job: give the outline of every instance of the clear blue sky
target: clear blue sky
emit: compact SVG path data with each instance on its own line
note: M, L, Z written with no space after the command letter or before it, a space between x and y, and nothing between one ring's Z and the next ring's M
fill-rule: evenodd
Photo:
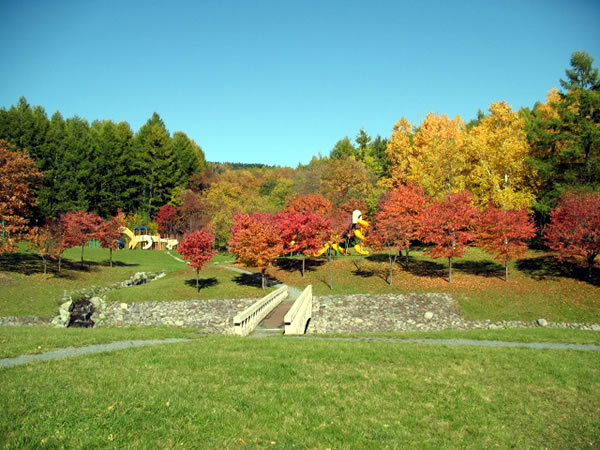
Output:
M328 154L337 140L345 136L354 137L362 126L371 135L390 136L394 123L403 116L417 124L430 112L459 115L468 121L494 101L506 100L516 109L544 100L547 90L558 86L574 50L587 50L595 59L595 67L600 66L600 1L594 0L484 1L312 1L164 1L110 0L36 1L21 0L1 2L0 53L0 107L9 107L24 95L31 104L44 106L49 116L58 109L66 118L75 115L91 120L99 119L126 120L136 131L156 110L171 132L183 130L203 148L209 161L262 162L290 166L308 162L315 153Z

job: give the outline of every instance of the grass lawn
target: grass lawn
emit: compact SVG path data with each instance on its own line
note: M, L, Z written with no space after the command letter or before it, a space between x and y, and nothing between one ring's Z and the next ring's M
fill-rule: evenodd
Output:
M231 272L221 267L209 265L200 272L202 290L198 294L195 287L196 274L194 270L185 264L175 260L164 251L122 250L113 253L113 268L108 267L108 251L104 249L85 248L85 265L80 264L80 248L73 248L65 252L62 271L58 272L56 263L51 261L49 273L45 276L40 258L24 250L18 253L0 255L0 316L17 316L28 315L55 316L65 291L70 292L93 286L102 287L128 279L137 272L167 272L167 277L152 283L111 292L106 295L109 301L131 302L136 301L179 300L213 298L231 298L260 297L264 295L259 284L249 277Z
M190 343L141 348L0 369L0 446L12 448L74 447L159 448L180 446L190 448L289 447L330 448L441 447L592 447L600 445L600 359L597 352L408 345L393 343L341 342L279 338L255 339L204 337Z
M585 280L585 270L571 264L559 265L549 253L537 251L529 251L525 258L510 266L509 282L503 281L504 267L484 252L474 248L468 251L465 257L454 261L453 282L447 283L447 261L442 259L434 260L423 254L423 249L412 251L408 271L398 261L395 266L392 287L387 282L389 267L386 254L375 254L365 258L356 256L335 258L330 264L323 258L307 260L306 278L301 277L299 259L285 258L279 260L277 266L269 271L271 275L285 283L301 288L312 283L314 295L354 294L359 293L399 293L444 292L452 294L459 302L465 318L472 320L535 320L541 317L551 321L586 322L600 323L600 279L597 269L592 283ZM331 273L333 280L333 290L329 285Z

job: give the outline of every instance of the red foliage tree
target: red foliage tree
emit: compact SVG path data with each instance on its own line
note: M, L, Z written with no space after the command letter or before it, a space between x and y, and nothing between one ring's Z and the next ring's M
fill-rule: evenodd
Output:
M30 188L41 179L42 175L37 169L35 163L26 152L15 151L12 145L0 139L0 254L4 252L12 252L16 250L15 242L22 238L28 232L28 216L30 207L36 203Z
M588 266L588 279L592 278L592 272L595 258L600 252L600 192L586 193L569 191L562 196L557 207L550 213L551 223L544 232L545 242L550 248L558 253L557 257L561 261L570 256L579 256L585 258Z
M320 194L306 194L304 195L298 195L291 198L288 202L287 209L296 211L302 213L307 213L311 212L323 217L327 217L330 215L332 208L332 204Z
M447 257L449 265L449 282L452 282L452 258L464 256L465 250L476 237L475 229L478 213L477 209L472 206L472 197L470 193L464 191L454 194L450 194L440 201L434 203L424 209L420 215L420 237L426 242L436 245L425 253L434 258Z
M487 251L496 255L496 259L504 263L505 267L505 281L508 281L508 263L523 256L527 250L528 246L526 240L531 239L536 234L536 228L526 209L518 210L503 210L490 205L480 217L477 224L478 237L477 238L477 245Z
M302 277L305 277L305 264L306 256L312 255L318 251L329 238L331 233L331 227L329 221L312 212L302 213L292 210L279 212L276 216L276 220L281 234L282 243L283 247L286 252L299 252L303 254L302 263Z
M281 255L284 251L281 238L281 234L276 222L275 217L271 214L256 212L249 214L236 214L234 217L234 225L232 229L232 233L228 248L230 252L237 255L237 260L247 266L260 268L262 277L262 288L265 289L266 285L266 270L271 265L274 258Z
M109 255L110 267L113 267L112 256L113 250L117 250L119 247L118 241L121 235L121 230L125 222L123 213L120 210L117 215L108 220L102 222L98 228L95 236L100 242L102 248L109 248Z
M103 221L98 215L82 211L71 211L62 215L60 219L62 223L64 231L64 241L65 247L69 248L77 246L81 246L81 261L83 264L84 250L85 244L92 239L96 238L99 230Z
M199 283L199 272L205 264L213 258L218 253L213 249L214 235L208 231L203 229L194 232L186 233L182 242L178 246L178 252L186 259L190 261L187 263L196 269L196 286L198 292L200 290Z
M155 218L159 231L163 235L167 235L172 238L177 228L177 223L179 219L176 208L169 204L164 204L160 209Z
M422 188L414 185L402 185L387 195L381 202L375 218L374 232L372 236L372 245L376 248L387 248L390 266L389 277L389 283L392 284L393 268L397 257L401 254L402 250L406 250L406 267L408 267L408 261L411 242L417 238L420 225L420 215L427 202L427 198Z

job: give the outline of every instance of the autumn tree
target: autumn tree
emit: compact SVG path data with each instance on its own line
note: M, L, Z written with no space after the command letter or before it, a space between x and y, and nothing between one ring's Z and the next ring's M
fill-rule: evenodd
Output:
M120 210L118 215L110 218L109 220L102 221L98 227L95 236L100 242L102 248L109 248L109 255L110 267L113 267L112 254L113 250L117 250L120 246L118 241L122 233L121 232L125 222L125 216Z
M205 263L209 262L217 253L213 248L214 240L214 235L210 232L204 229L187 233L186 233L182 242L178 246L178 251L183 257L185 259L189 260L188 264L195 268L196 272L196 286L198 292L200 290L199 281L199 271L201 270Z
M497 260L503 262L505 267L505 281L508 281L508 264L524 255L528 248L527 240L535 236L536 232L536 228L526 209L516 210L506 210L500 209L491 204L480 217L477 224L477 245L483 249L495 255Z
M315 254L324 244L329 239L331 231L330 224L328 220L312 212L302 213L292 210L288 211L281 211L276 215L276 219L281 235L282 243L284 251L289 252L297 252L302 253L302 276L304 279L305 273L305 263L306 257Z
M472 196L466 190L455 194L449 194L442 200L433 203L422 211L420 215L420 235L424 242L431 243L435 246L425 253L434 258L447 257L449 266L449 282L452 282L452 259L464 256L465 250L476 237L475 227L478 213L476 208L472 206Z
M0 140L0 254L4 252L12 252L16 250L15 242L19 240L28 230L28 217L30 209L35 203L31 187L41 179L42 175L37 169L34 162L25 151L18 151L8 142Z
M418 238L418 233L420 225L420 214L426 204L427 199L422 188L415 185L406 185L397 188L383 198L378 212L375 218L375 225L372 240L375 247L387 249L390 266L389 275L389 284L393 284L393 267L398 256L405 250L406 254L406 267L408 268L409 251L412 241Z
M280 232L274 216L271 214L256 212L248 214L237 214L233 217L234 225L232 230L228 248L231 253L237 255L237 260L242 263L251 267L256 267L260 270L262 277L262 288L265 289L266 285L266 270L271 265L273 260L284 252Z
M287 205L287 209L303 213L311 212L326 218L331 212L332 206L331 202L319 194L306 194L304 195L298 195L290 198Z
M489 109L490 114L481 120L479 125L471 129L466 145L471 169L466 182L467 189L472 193L478 205L482 206L492 203L506 209L518 209L531 207L535 199L536 172L527 161L532 156L525 129L525 121L505 102L492 103Z
M60 261L64 248L64 244L61 226L56 221L52 221L41 227L33 227L30 231L28 238L30 242L30 246L36 249L38 254L42 260L45 274L47 273L47 258L58 259L59 261L59 273L60 271Z
M394 125L392 135L388 141L386 152L386 158L389 164L392 183L395 185L408 184L410 175L410 169L414 161L417 157L413 144L414 137L412 124L406 118L402 118Z
M62 215L60 219L64 230L64 243L67 248L81 246L81 262L84 263L84 248L87 242L96 238L102 223L102 219L95 214L83 211L71 211Z
M161 207L155 218L159 231L162 235L166 235L170 236L174 235L175 231L177 227L177 223L179 219L176 208L170 204L166 204Z
M592 272L595 258L600 252L600 192L585 192L567 191L561 198L556 209L550 213L551 223L545 230L544 235L546 244L553 250L559 253L557 258L561 261L570 256L582 257L586 260L588 268L588 279L592 278Z

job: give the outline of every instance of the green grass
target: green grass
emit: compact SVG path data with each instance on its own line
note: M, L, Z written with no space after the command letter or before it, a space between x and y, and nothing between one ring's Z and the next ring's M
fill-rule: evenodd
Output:
M228 271L221 267L208 265L200 273L202 290L198 294L195 287L196 274L194 270L185 264L175 260L164 251L122 250L113 253L114 267L108 267L108 251L104 249L85 249L85 265L79 264L80 248L66 250L62 272L57 272L57 263L51 262L49 274L44 275L40 258L33 254L24 251L14 254L5 254L0 256L0 316L19 316L28 315L51 316L56 315L64 293L92 287L103 287L126 280L137 272L167 272L167 277L149 284L113 291L107 294L108 300L125 302L185 300L192 299L262 297L264 293L257 282L249 277ZM170 252L176 256L177 252Z
M425 255L422 249L412 251L408 271L398 261L395 267L393 286L386 283L389 267L386 254L377 254L364 258L355 256L335 258L330 264L324 258L308 260L306 278L301 278L300 260L285 258L278 261L278 265L270 271L273 276L285 283L301 288L312 283L314 295L408 293L443 292L452 294L458 301L465 318L472 320L535 320L542 317L552 321L583 322L600 322L600 280L596 269L594 279L590 282L585 279L585 269L573 264L558 264L552 256L545 252L529 251L525 258L510 265L509 283L503 280L504 267L483 251L473 248L468 251L464 258L454 259L453 283L447 282L447 261L442 259L434 260ZM330 273L333 274L333 289L330 288Z
M38 354L65 347L80 347L88 345L109 343L124 340L132 340L199 337L194 329L159 327L96 328L91 329L71 328L31 327L0 327L0 358L8 358L26 354Z
M206 337L190 343L141 348L33 364L0 370L0 446L12 448L74 447L158 448L171 447L231 448L248 447L290 448L483 447L546 447L567 448L599 446L600 362L597 352L496 348L457 347L286 339L250 339Z

